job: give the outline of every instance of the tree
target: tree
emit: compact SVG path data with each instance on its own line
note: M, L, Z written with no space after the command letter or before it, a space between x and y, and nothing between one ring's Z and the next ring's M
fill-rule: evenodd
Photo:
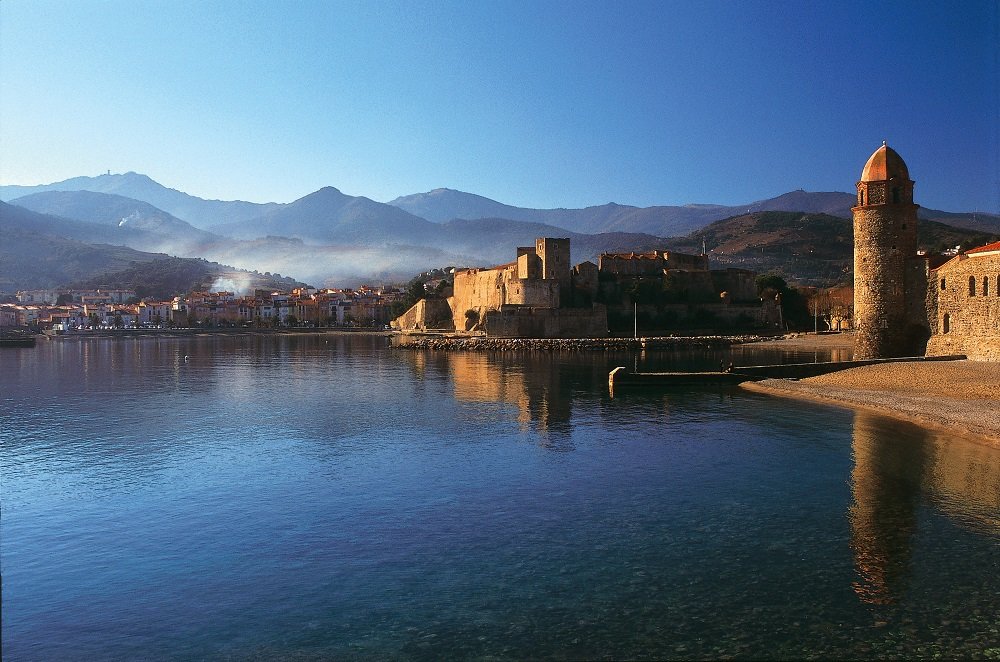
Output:
M70 293L61 293L58 297L56 301L56 306L61 306L66 305L72 303L73 299L73 295Z
M756 279L756 288L759 295L763 296L767 290L771 290L772 294L780 294L784 295L788 290L787 282L780 276L776 274L767 274L765 275L759 275Z

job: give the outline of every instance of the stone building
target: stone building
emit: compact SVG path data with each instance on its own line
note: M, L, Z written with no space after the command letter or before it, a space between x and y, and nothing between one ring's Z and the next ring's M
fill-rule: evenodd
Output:
M563 238L538 238L534 247L518 247L514 262L487 269L472 269L455 272L453 295L446 300L451 316L449 328L459 332L485 334L496 337L602 337L607 335L607 315L604 305L590 303L597 280L595 266L589 262L570 268L570 240ZM444 325L432 325L427 317L431 314L439 315L443 312L425 304L419 303L391 323L394 328L405 330L442 329ZM577 306L577 300L586 304Z
M966 354L970 359L1000 361L1000 241L960 254L930 272L931 276L927 287L928 311L933 333L927 345L926 355Z
M869 157L857 185L857 206L852 208L854 229L854 314L855 332L854 355L856 359L883 358L922 354L929 333L925 301L922 295L926 290L926 263L917 257L917 206L913 201L913 182L910 178L906 164L896 152L884 144Z

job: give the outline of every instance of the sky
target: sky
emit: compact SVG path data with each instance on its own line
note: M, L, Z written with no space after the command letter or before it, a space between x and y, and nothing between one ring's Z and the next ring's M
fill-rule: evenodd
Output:
M0 0L0 184L43 184L83 175L137 171L167 186L208 199L289 202L326 186L381 201L446 186L526 208L581 207L612 202L642 206L693 203L744 204L794 190L851 192L869 155L885 141L907 161L918 204L935 209L1000 213L1000 2L829 1L504 1L343 2L336 0Z

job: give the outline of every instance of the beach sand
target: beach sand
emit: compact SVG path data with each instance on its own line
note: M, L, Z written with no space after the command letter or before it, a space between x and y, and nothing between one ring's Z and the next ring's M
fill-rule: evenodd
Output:
M848 407L861 408L944 430L986 443L1000 449L1000 363L964 361L889 363L853 368L821 376L798 380L771 379L743 384L746 389L778 396L819 401Z

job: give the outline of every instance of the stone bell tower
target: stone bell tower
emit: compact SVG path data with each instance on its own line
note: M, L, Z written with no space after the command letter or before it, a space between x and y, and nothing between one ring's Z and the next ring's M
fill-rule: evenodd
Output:
M855 328L854 359L888 358L922 353L915 338L914 324L921 311L910 310L914 297L907 297L907 291L923 293L927 284L908 283L916 274L911 262L917 255L917 205L913 203L913 182L909 177L907 166L900 156L884 143L867 161L857 184L857 206L853 207L854 251L854 318Z

